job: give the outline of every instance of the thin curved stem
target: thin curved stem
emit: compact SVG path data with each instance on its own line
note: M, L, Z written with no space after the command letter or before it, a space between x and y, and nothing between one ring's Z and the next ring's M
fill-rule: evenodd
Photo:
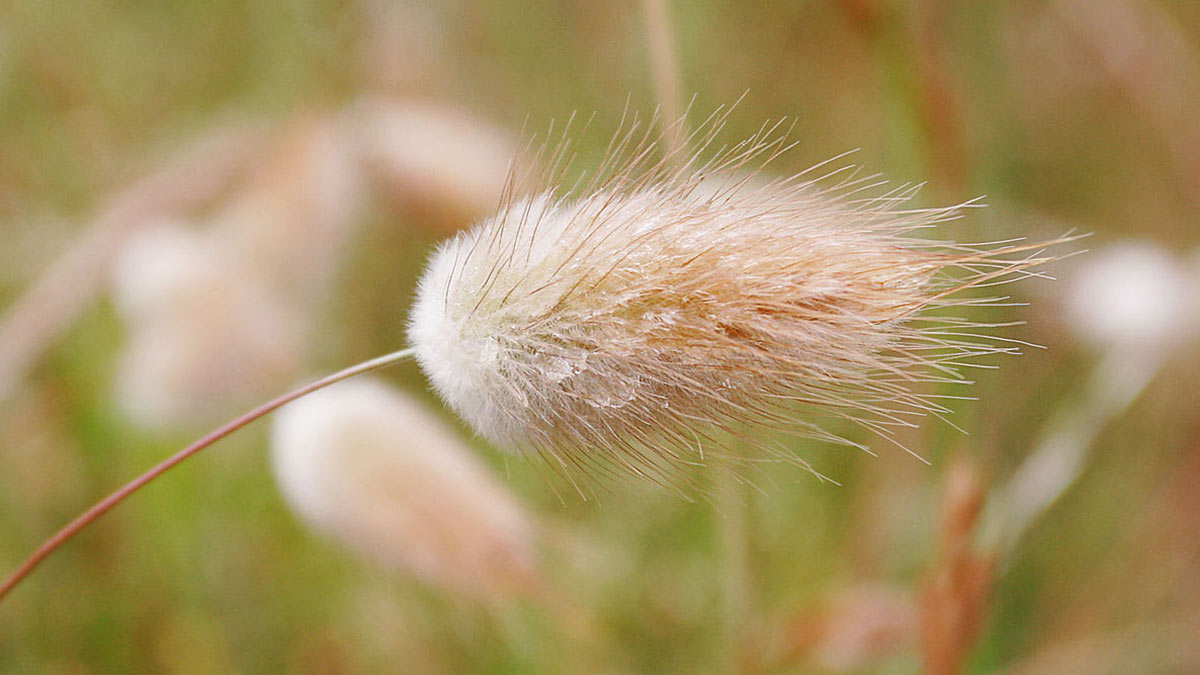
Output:
M411 356L414 351L410 348L384 355L349 367L287 393L252 410L213 431L150 469L91 507L48 539L31 555L20 566L0 587L0 601L49 555L91 523L138 490L183 461L227 436L288 403L315 391L351 377L386 367Z

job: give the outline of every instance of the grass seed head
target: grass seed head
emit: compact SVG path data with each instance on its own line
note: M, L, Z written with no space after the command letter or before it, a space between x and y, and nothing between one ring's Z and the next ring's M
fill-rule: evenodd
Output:
M231 262L231 256L204 233L181 224L165 223L146 229L131 239L120 255L113 281L114 300L122 316L126 337L117 365L115 391L120 407L135 423L147 428L167 428L178 425L203 426L228 415L231 407L248 403L285 384L293 376L304 355L306 314L290 303L281 301L259 272Z
M504 187L513 155L519 146L515 138L505 131L454 107L430 103L371 97L360 102L352 111L358 126L357 138L366 166L395 207L422 222L431 223L445 235L489 213L495 206Z
M536 587L536 558L533 523L509 492L488 474L457 434L416 401L376 380L362 378L336 385L291 404L274 418L272 430L273 464L277 481L288 503L311 526L385 566L407 571L433 585L479 597L502 599Z
M1116 243L1097 251L1073 267L1064 284L1064 317L1078 339L1100 348L1120 348L1156 354L1177 345L1196 334L1196 319L1193 313L1194 282L1184 263L1162 247L1150 242L1129 240Z
M894 425L911 425L911 416L945 411L932 396L916 392L921 383L958 379L955 366L974 357L1009 349L971 331L979 325L954 316L922 317L922 311L991 301L954 298L956 291L1008 278L1043 260L1023 246L962 246L919 238L913 233L957 216L961 208L905 209L913 187L863 197L878 185L849 171L771 181L752 173L785 148L773 126L703 162L700 154L649 161L653 144L628 131L617 137L597 179L565 194L546 188L506 199L495 216L439 247L421 280L408 332L420 363L440 395L480 433L498 445L546 453L558 467L600 467L606 455L645 475L720 445L721 430L732 430L755 444L764 427L835 440L819 417L848 418L886 435ZM550 155L551 175L570 152L561 148Z

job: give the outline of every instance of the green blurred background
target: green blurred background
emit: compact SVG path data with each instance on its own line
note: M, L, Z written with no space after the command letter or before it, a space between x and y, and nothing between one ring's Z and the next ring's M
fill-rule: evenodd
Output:
M814 443L796 451L842 486L823 484L795 465L765 464L726 506L635 483L613 487L597 501L559 500L535 467L477 443L479 453L551 532L543 571L568 611L536 599L488 607L375 567L305 529L278 497L267 462L265 424L253 427L159 481L67 546L0 605L0 671L16 673L170 672L447 673L670 672L918 672L921 660L917 630L902 619L892 638L861 638L847 665L827 657L831 607L867 588L875 599L846 611L850 625L870 626L879 597L909 607L937 566L939 504L954 457L966 457L986 485L1002 485L1061 411L1077 405L1100 357L1060 323L1060 286L1038 280L1006 289L1028 305L982 317L1029 322L1006 332L1048 348L992 360L952 419L969 437L933 419L901 439L932 462L930 467L889 446L877 456ZM962 242L1052 237L1070 229L1095 234L1078 248L1100 248L1130 238L1148 239L1185 258L1200 242L1200 3L1144 0L822 0L752 3L692 0L670 3L681 90L701 115L746 95L727 120L728 140L755 132L766 118L794 117L797 146L775 165L784 174L857 148L850 161L899 183L929 181L916 201L930 207L985 195L989 206L945 227L944 235ZM577 112L597 115L579 163L595 162L626 106L649 112L655 105L642 4L633 2L136 1L48 2L17 0L0 5L0 309L19 298L117 192L149 172L171 150L226 124L249 120L263 130L343 109L368 94L453 105L517 135ZM971 672L1195 672L1200 669L1200 523L1200 416L1195 403L1200 364L1194 342L1180 347L1130 409L1097 422L1096 441L1076 484L1001 559L968 667ZM111 393L123 326L110 302L102 297L74 320L0 409L0 568L6 574L49 533L108 491L194 437L194 429L143 431L124 418ZM360 221L318 315L303 372L325 372L399 347L419 266L443 232L368 190ZM414 364L387 371L385 378L434 402ZM585 636L565 625L561 612L587 617Z

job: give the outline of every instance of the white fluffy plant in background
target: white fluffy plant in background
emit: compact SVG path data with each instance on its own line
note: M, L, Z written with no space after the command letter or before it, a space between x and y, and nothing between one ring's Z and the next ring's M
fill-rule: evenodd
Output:
M990 510L984 537L1010 548L1076 482L1087 466L1090 451L1103 430L1136 402L1170 358L1200 335L1200 308L1195 299L1200 291L1200 275L1193 275L1184 261L1159 244L1141 240L1117 241L1090 253L1065 271L1059 302L1064 323L1077 341L1089 347L1100 357L1090 377L1077 396L1053 415L1034 448L989 506Z
M536 531L532 519L505 488L495 481L458 435L415 399L376 380L363 378L339 384L294 403L274 417L271 438L274 473L282 493L297 514L318 531L385 566L411 574L436 587L485 599L504 600L534 591L538 585Z
M495 216L440 246L422 277L409 328L410 344L434 387L479 433L502 447L538 452L564 473L606 471L615 464L657 480L673 467L721 448L724 430L736 430L739 441L769 449L764 431L775 430L859 445L825 430L821 418L848 418L887 438L895 425L913 425L912 417L948 411L925 386L961 380L957 368L983 355L1012 350L989 336L987 325L937 310L1000 301L957 295L969 288L1013 279L1046 260L1038 245L963 246L922 237L919 232L959 216L962 207L915 209L906 206L915 191L905 187L878 195L880 184L843 172L766 181L748 178L786 147L775 126L704 161L707 139L696 154L653 160L654 144L636 138L637 124L616 138L605 164L590 183L564 193L554 190L570 147L551 148L551 179L521 195L511 191ZM708 135L721 128L720 120L705 128Z
M325 116L307 115L283 126L273 147L239 193L214 214L208 224L216 245L222 248L225 263L243 264L255 270L282 301L309 307L324 298L331 277L341 259L340 253L358 225L364 201L359 152L353 141L353 120L344 112Z
M364 98L347 111L354 126L365 166L371 173L385 197L402 212L418 222L434 226L443 233L451 233L468 223L489 214L500 201L513 158L520 145L511 133L456 107L429 101L405 100L377 96Z
M1065 280L1062 303L1067 324L1076 338L1101 351L1119 349L1159 357L1195 337L1197 333L1196 316L1200 311L1194 300L1200 292L1200 280L1194 278L1184 261L1160 245L1149 241L1127 240L1114 243L1092 253L1072 268Z
M114 300L126 327L125 341L117 363L115 395L123 411L141 427L152 428L202 424L229 414L231 406L264 394L264 388L281 386L293 377L305 353L306 314L296 303L283 301L264 284L260 272L232 261L207 235L187 223L165 221L145 229L130 240L118 260L114 277Z
M323 302L344 247L357 228L364 195L364 171L373 176L389 194L414 212L431 216L445 230L454 230L498 202L516 145L510 136L452 107L373 98L331 116L305 116L285 126L244 184L209 216L188 224L165 224L134 235L124 246L114 273L114 294L129 334L118 364L117 399L133 421L146 428L207 424L285 385L294 377L309 352L313 314Z
M116 396L123 410L140 426L154 428L211 423L289 383L308 354L311 316L322 299L360 206L356 164L339 117L294 122L278 139L240 190L211 217L198 223L168 222L146 228L130 238L116 262L113 278L114 298L126 326L127 340L119 357Z

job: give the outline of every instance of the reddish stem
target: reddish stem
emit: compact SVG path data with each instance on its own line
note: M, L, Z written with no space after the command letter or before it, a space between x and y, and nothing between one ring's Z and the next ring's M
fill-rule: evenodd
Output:
M245 426L290 402L315 391L351 377L386 367L412 355L412 349L405 349L354 365L306 385L266 403L222 426L153 467L94 505L48 539L31 555L20 566L0 587L0 601L39 565L45 558L91 523L142 487L188 458Z

